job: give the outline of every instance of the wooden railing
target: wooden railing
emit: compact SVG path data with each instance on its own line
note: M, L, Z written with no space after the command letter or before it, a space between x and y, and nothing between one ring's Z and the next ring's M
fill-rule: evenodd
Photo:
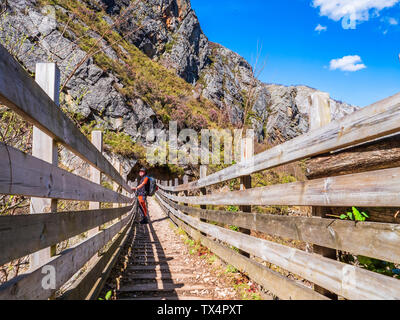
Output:
M58 207L36 214L12 216L0 216L0 265L31 254L33 256L44 251L35 264L31 264L31 270L5 283L0 286L0 299L51 299L59 289L85 266L84 271L61 298L80 299L96 297L101 289L132 226L132 199L127 194L133 192L116 168L106 160L101 151L101 146L94 146L79 130L57 105L57 94L53 93L56 98L52 100L46 86L50 85L54 90L58 90L57 69L53 64L52 70L57 70L45 79L39 79L37 74L37 82L47 84L41 86L33 80L4 48L0 45L0 103L8 107L32 124L38 132L33 138L35 156L24 153L0 141L0 194L9 195L16 195L57 200L89 201L93 203L114 203L114 208L72 212L54 213ZM50 138L50 144L61 144L93 167L91 179L88 180L58 167L56 159L52 161L51 153L58 149L47 150L45 145L39 145ZM88 238L56 255L50 248L61 242L89 231ZM114 191L100 185L100 173L108 176L114 183ZM50 154L50 161L37 150ZM116 191L122 190L123 194Z
M400 264L400 225L389 223L343 221L338 219L329 219L324 216L306 217L268 215L249 212L232 212L203 209L205 205L214 206L271 206L275 205L325 207L400 207L400 170L396 162L389 168L293 183L227 192L205 193L204 189L237 178L242 178L258 172L292 162L366 142L400 131L400 93L389 98L359 110L338 121L334 121L303 135L268 150L242 162L193 182L172 186L159 181L158 201L169 214L172 220L194 238L200 241L228 263L245 272L263 287L282 299L326 299L337 296L347 299L400 299L400 280L367 270L363 268L338 261L335 254L333 258L323 252L312 253L221 227L214 224L230 225L288 239L306 242L317 247L342 251ZM264 266L261 261L267 262L314 284L313 290ZM188 192L195 193L199 188L203 188L200 196L187 196ZM239 249L239 253L231 249L231 245Z
M339 121L335 121L276 147L208 176L203 173L198 181L172 186L159 181L157 199L173 221L227 262L246 273L258 283L282 299L329 299L327 294L314 288L320 287L347 299L400 299L400 281L320 254L315 254L252 236L249 230L313 244L318 246L362 255L400 264L400 224L344 221L322 217L304 217L265 215L251 212L251 206L285 205L323 207L400 207L400 170L395 163L389 168L280 185L252 189L249 175L292 162L366 142L400 131L400 93L356 112ZM0 217L0 265L43 250L47 252L31 270L5 283L0 286L0 299L49 299L81 269L81 273L62 298L78 299L96 297L113 265L132 227L132 205L120 208L58 213L53 210L37 214ZM131 189L118 171L102 156L101 145L93 145L58 107L57 100L39 86L0 45L0 103L12 109L39 130L41 139L34 141L35 147L44 137L53 143L62 145L91 165L94 169L90 181L58 167L54 158L26 154L0 141L0 194L17 195L39 198L123 204L129 204L133 199L116 191L121 187L130 193ZM228 192L207 194L207 188L240 177L243 190ZM88 238L56 255L51 249L58 243L81 234L89 230ZM270 263L314 284L313 290L263 265L261 261ZM205 205L238 205L242 211L233 213L228 211L207 210ZM101 186L98 172L107 176L117 184L114 191ZM239 233L216 225L216 223L240 226ZM201 196L188 196L196 190L201 191ZM47 207L54 208L53 204L47 203ZM107 223L107 228L99 228Z

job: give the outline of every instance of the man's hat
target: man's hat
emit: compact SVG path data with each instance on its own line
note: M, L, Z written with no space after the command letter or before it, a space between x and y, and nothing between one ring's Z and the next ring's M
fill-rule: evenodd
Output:
M142 167L139 172L143 172L147 173L147 172L146 168Z

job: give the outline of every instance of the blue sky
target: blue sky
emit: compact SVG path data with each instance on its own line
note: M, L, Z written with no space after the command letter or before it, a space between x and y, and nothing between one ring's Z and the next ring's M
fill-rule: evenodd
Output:
M263 45L262 55L266 62L266 67L260 78L263 82L290 85L304 84L330 93L332 98L360 106L365 106L396 93L400 91L400 0L252 0L248 1L236 0L192 0L192 6L198 16L203 30L210 40L221 44L240 54L250 62L254 63L257 51L257 42Z

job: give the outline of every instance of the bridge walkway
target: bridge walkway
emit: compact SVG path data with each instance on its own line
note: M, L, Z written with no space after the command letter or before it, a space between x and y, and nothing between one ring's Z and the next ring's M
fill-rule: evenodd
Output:
M121 256L103 290L103 297L109 289L116 289L116 299L141 300L214 300L237 299L237 292L224 274L218 275L215 269L207 260L189 253L189 249L184 240L176 231L176 227L164 213L155 199L149 198L150 224L138 226L127 243Z

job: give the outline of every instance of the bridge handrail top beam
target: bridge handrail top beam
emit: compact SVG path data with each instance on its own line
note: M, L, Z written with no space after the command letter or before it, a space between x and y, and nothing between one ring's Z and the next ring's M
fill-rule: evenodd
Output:
M367 142L396 133L400 131L400 92L390 97L370 105L344 117L342 119L333 121L326 125L316 130L307 133L265 151L256 155L251 159L238 163L199 180L177 186L165 186L158 184L159 188L168 191L177 192L194 190L224 182L229 180L248 175L289 163L328 152L337 150Z
M197 218L229 225L233 225L262 233L314 244L339 250L353 253L395 263L400 263L400 252L394 248L400 247L400 236L393 235L396 230L400 231L400 225L392 223L364 222L361 224L357 224L352 221L326 218L301 216L285 216L269 214L262 214L254 212L237 212L201 209L190 206L181 205L166 197L160 192L158 195L173 208ZM386 239L386 241L380 241L376 239Z
M0 142L0 154L5 155L0 158L0 194L19 195L34 197L56 199L86 201L94 201L112 203L130 203L132 199L98 184L90 181L82 177L69 172L59 167L25 153L12 147Z
M170 194L160 189L159 192L166 197L174 201L195 205L232 205L243 206L250 205L271 206L276 205L301 206L350 207L354 206L367 207L400 207L400 198L398 195L400 192L400 168L392 168L345 175L318 179L302 182L298 182L260 187L250 189L215 193L199 196L181 196ZM357 184L353 183L357 180Z
M32 214L12 216L0 216L0 246L2 249L0 252L0 265L9 262L66 240L87 231L92 228L96 227L120 217L129 212L134 206L126 206L128 207L105 209L78 211L54 213ZM38 237L45 228L47 231L38 238Z

